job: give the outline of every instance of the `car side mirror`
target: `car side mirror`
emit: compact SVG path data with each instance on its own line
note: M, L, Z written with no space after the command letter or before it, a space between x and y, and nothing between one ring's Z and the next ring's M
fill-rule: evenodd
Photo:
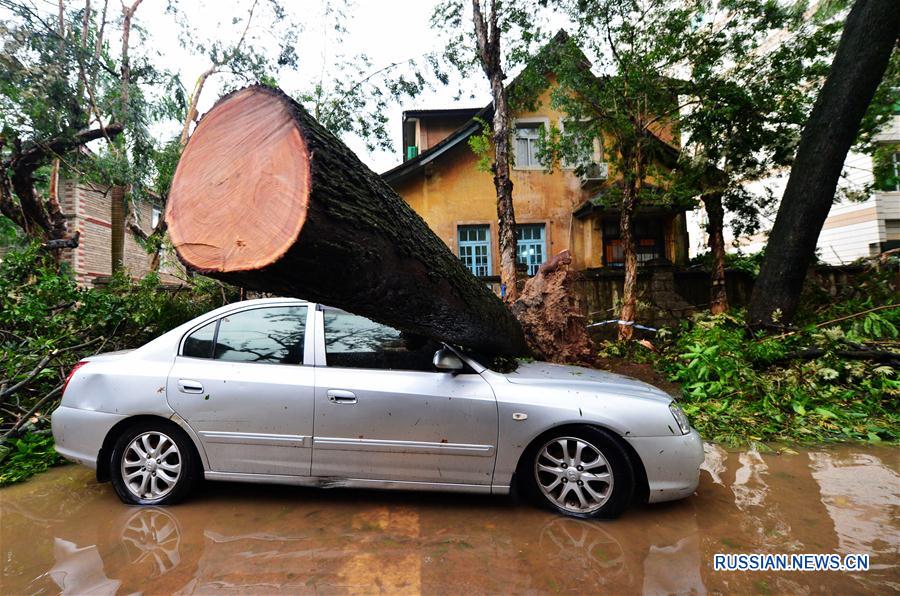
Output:
M436 369L441 371L457 373L464 369L464 363L453 351L446 348L441 348L434 353L433 364Z

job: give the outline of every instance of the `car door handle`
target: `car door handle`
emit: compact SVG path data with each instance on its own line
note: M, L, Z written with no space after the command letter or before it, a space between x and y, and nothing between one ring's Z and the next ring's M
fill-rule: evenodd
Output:
M178 382L178 387L180 392L185 393L198 394L204 392L203 386L200 382L192 380L180 379Z
M357 403L357 398L355 394L349 391L341 390L328 390L327 394L329 401L339 404L353 404Z

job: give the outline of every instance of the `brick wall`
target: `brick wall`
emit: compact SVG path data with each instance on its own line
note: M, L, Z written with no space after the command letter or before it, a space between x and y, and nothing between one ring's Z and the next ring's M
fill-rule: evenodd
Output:
M62 209L69 221L69 232L81 231L80 245L65 256L73 269L77 283L84 285L93 285L98 278L106 278L113 273L113 245L114 211L119 213L119 209L113 210L113 194L109 188L68 179L60 181L60 201ZM141 278L149 272L151 257L137 242L129 231L124 230L123 265L134 278ZM178 283L183 274L181 267L173 255L164 255L160 272L161 281L165 283ZM145 203L137 204L137 221L148 234L151 230L152 206Z

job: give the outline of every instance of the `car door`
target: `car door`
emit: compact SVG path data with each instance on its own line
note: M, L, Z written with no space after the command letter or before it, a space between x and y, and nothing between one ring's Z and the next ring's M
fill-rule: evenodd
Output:
M497 442L498 416L496 400L488 383L479 374L435 372L431 360L439 345L340 310L321 307L316 314L317 350L314 444L312 475L318 476L397 481L483 485L491 484Z
M278 305L255 307L230 313L194 329L185 336L168 378L166 394L170 405L197 433L205 449L212 472L288 475L310 475L315 373L311 357L313 337L307 330L310 309L307 304L288 303Z

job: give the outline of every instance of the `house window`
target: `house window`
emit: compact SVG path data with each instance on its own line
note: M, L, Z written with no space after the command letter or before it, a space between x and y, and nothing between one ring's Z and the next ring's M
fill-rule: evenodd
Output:
M633 224L638 266L656 259L664 258L663 223L660 219L635 219ZM603 261L606 266L615 267L624 267L624 254L621 240L619 219L605 219L603 225Z
M889 190L900 191L900 152L893 152L891 156L892 173L893 175Z
M544 124L540 122L517 122L515 128L515 164L517 168L524 169L533 169L542 168L539 157L539 143L541 132Z
M573 120L560 120L560 126L563 133L570 141L570 145L562 158L563 167L574 169L581 167L586 169L592 164L603 162L603 147L599 139L591 136L584 123Z
M459 257L475 276L488 276L492 274L491 262L490 225L466 225L458 227L458 237Z
M529 276L535 275L539 267L545 260L546 251L545 230L544 224L526 224L516 226L517 246L517 259L518 263L527 265L527 272Z
M161 217L161 209L152 206L151 211L151 228L156 229Z

